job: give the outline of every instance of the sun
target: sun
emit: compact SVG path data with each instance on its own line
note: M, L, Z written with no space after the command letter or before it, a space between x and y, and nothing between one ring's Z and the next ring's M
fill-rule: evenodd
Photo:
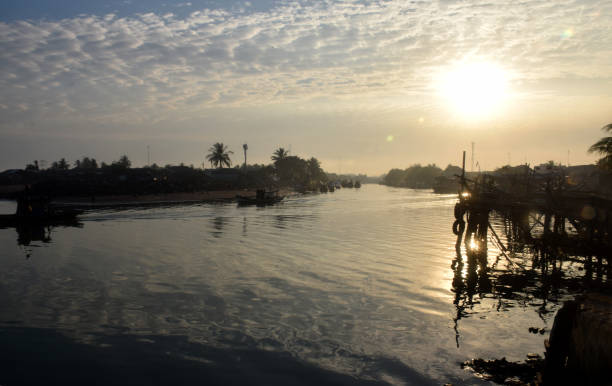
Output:
M490 62L470 62L455 65L444 71L438 77L436 87L438 92L445 101L448 107L457 114L466 118L477 119L494 116L501 110L508 96L508 74L500 67Z

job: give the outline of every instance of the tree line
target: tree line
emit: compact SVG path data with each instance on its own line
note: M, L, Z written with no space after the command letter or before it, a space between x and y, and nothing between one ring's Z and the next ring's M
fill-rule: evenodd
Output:
M391 169L383 178L381 183L385 185L397 187L404 187L416 189L427 189L432 188L437 177L444 175L451 177L455 174L461 173L461 168L449 164L444 171L434 164L429 164L425 166L419 164L415 164L405 169Z
M288 150L283 147L276 149L270 157L272 164L268 165L246 165L246 151L248 147L244 145L245 155L245 171L248 179L259 185L268 185L272 184L297 187L308 190L318 189L320 185L326 183L328 180L327 174L323 171L319 160L314 157L308 159L304 159L298 156L290 155ZM209 148L209 152L206 157L212 166L219 168L227 167L231 167L231 159L230 155L233 154L223 143L216 143Z
M245 166L235 166L235 170L244 167L240 181L232 185L249 186L268 186L275 185L296 187L307 190L317 190L321 184L327 183L328 177L322 168L319 160L314 157L307 159L294 155L290 155L288 150L282 147L275 150L270 158L273 163L266 165L246 165L246 151L248 147L244 145L245 155ZM95 158L85 157L70 163L64 158L54 162L45 170L54 171L81 170L106 170L110 172L130 169L132 164L127 155L123 155L118 160L108 164L103 162L99 164ZM227 146L219 141L210 147L205 157L212 167L219 169L232 167L231 152ZM163 168L153 164L141 169L157 172L178 168L168 164ZM42 170L37 160L26 166L26 171L37 171ZM189 168L196 172L192 164ZM187 168L183 163L179 167ZM198 173L205 173L201 169ZM176 169L172 172L176 175Z
M118 160L114 161L110 165L103 162L99 165L95 158L91 158L86 156L73 162L73 169L83 169L88 170L102 168L107 168L126 169L131 167L131 162L127 155L122 155ZM60 160L52 162L51 166L48 168L51 170L67 170L71 169L70 163L65 158L61 158ZM37 159L26 165L25 170L28 171L37 171L42 170Z
M443 170L434 164L423 166L416 164L404 169L393 168L383 178L381 183L385 185L397 187L420 188L432 188L437 177L444 176L450 177L461 174L461 168L449 164L445 170ZM595 163L602 169L612 171L612 136L607 136L602 138L587 149L589 153L597 153L603 156ZM602 131L612 134L612 123L602 126ZM497 171L502 171L512 168L508 165L497 169ZM548 166L555 166L554 161L549 161Z

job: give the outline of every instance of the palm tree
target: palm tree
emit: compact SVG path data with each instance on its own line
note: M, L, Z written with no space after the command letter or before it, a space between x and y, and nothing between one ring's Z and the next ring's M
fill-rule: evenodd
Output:
M215 166L222 169L224 165L231 167L231 161L229 155L234 153L232 151L228 151L226 146L222 143L218 142L209 148L209 153L206 157L211 164L211 166Z
M289 152L282 147L280 147L276 150L275 150L271 158L275 163L288 157L289 153Z
M312 157L311 159L307 160L307 168L310 179L317 182L318 183L323 177L324 173L320 166L320 163L316 158Z
M597 162L599 166L605 169L612 170L612 137L603 137L589 148L589 153L598 153L604 156ZM612 123L602 126L602 130L607 132L612 133Z
M244 164L244 168L246 172L247 166L247 153L248 147L247 143L245 143L243 144L244 156L244 160L245 158Z

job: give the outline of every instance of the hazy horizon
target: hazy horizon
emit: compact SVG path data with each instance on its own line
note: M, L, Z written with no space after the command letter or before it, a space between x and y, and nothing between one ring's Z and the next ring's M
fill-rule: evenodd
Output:
M314 2L272 1L250 2L228 1L112 1L90 4L67 0L59 7L45 0L31 0L0 4L0 136L0 169L21 168L35 159L51 162L64 157L71 162L86 155L108 163L126 153L136 166L146 165L148 145L152 163L201 165L211 144L222 141L234 152L233 163L243 162L242 143L249 143L248 163L269 163L273 150L282 146L295 155L318 158L326 172L376 175L415 164L460 165L462 150L469 152L475 141L475 159L483 171L509 164L558 162L571 165L594 163L598 156L586 153L589 146L604 135L599 129L612 121L612 3L605 1L458 2L340 1Z

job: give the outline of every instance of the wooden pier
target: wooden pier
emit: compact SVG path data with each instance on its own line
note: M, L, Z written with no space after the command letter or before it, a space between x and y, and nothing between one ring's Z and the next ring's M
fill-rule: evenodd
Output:
M587 264L595 263L606 268L609 276L611 266L610 259L612 252L612 197L605 197L595 193L576 190L566 182L564 176L552 173L543 176L527 175L511 179L483 174L474 179L465 178L465 171L461 176L461 189L455 209L455 221L452 231L459 236L465 232L466 244L476 242L485 247L490 232L491 239L504 253L528 246L542 258L555 260L557 258L569 259ZM491 216L499 218L504 223L505 242L500 238L488 221Z
M456 248L457 256L452 265L455 274L453 282L457 315L454 321L459 346L458 322L472 307L474 294L494 293L503 308L503 298L514 298L520 293L543 300L542 312L547 312L546 305L549 295L565 285L564 293L582 297L570 302L557 314L546 352L545 384L556 384L558 380L568 379L585 384L597 384L607 376L612 363L612 347L600 343L610 341L609 333L612 329L609 306L612 302L612 287L610 282L612 245L612 197L577 189L567 182L566 176L553 173L538 175L527 173L511 177L484 175L466 178L464 152L464 169L460 177L461 185L454 213L453 233L457 236ZM489 244L499 250L499 255L489 262L488 255ZM467 259L467 273L463 273L462 242ZM502 272L496 267L500 260L505 262L506 271ZM534 279L543 284L536 289Z

